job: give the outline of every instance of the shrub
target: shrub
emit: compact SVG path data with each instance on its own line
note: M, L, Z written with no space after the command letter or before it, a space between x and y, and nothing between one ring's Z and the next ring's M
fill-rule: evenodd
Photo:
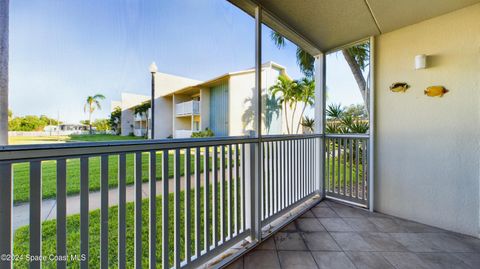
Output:
M207 128L206 127L205 131L194 132L192 133L191 138L196 138L209 137L213 137L214 135L213 131L211 129Z

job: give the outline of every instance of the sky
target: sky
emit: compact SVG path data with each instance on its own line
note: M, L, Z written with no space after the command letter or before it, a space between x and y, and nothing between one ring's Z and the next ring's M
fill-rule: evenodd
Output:
M106 96L101 110L95 112L93 118L107 118L110 112L110 101L120 99L121 92L127 92L150 95L150 74L147 67L154 61L161 72L202 80L207 80L222 74L254 67L254 19L224 0L189 0L169 1L147 0L93 0L71 1L45 0L10 1L10 51L9 80L10 90L9 105L15 116L32 115L46 115L70 123L76 123L89 117L83 110L86 97L99 93ZM355 82L342 56L332 54L327 57L327 83L329 103L353 104L361 102ZM295 79L303 77L296 63L295 51L296 46L288 41L286 48L278 49L270 39L270 29L263 27L263 62L274 61L286 67L289 75Z

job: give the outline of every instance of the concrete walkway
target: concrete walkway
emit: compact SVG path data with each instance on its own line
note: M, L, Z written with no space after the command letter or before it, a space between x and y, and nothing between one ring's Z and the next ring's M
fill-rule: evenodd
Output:
M18 228L29 224L29 203L25 203L13 207L12 228L14 232ZM46 199L42 201L42 221L56 219L56 199ZM77 195L67 196L67 215L80 214L80 197L78 193ZM101 204L101 195L100 191L91 191L89 194L89 210L92 211L100 208ZM118 188L111 188L109 191L109 207L118 204ZM131 202L135 200L134 191L134 185L127 185L126 190L126 201ZM149 194L149 182L142 183L142 198L148 198ZM161 195L163 190L162 181L156 181L157 191L157 195ZM169 192L173 194L174 186L174 181L173 178L169 180ZM190 179L192 190L195 186L195 178L193 174ZM185 177L181 177L181 189L183 190L185 186ZM201 182L201 186L203 186L203 174L202 172ZM212 178L212 173L210 173L210 178Z

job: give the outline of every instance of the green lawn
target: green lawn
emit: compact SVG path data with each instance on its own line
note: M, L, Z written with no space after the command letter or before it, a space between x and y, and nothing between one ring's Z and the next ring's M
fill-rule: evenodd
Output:
M351 185L352 184L354 196L356 191L357 185L361 190L363 186L362 178L363 166L360 160L358 167L358 179L357 176L356 162L354 159L353 163L350 163L350 159L347 158L346 162L346 166L344 166L344 159L343 155L339 159L338 157L332 158L331 156L327 164L326 162L326 167L328 175L326 181L326 187L331 191L335 189L343 194L344 185L347 190L347 194L349 194ZM350 179L350 168L352 171L352 176ZM338 162L340 162L340 171L338 168ZM346 180L344 184L344 179Z
M146 139L142 137L128 136L124 136L105 134L95 134L91 135L70 135L68 141L69 142L95 142L108 141L112 141L137 140L144 140Z
M99 268L100 242L100 210L90 211L89 238L90 246L89 251L90 255L89 264L90 268ZM114 206L109 209L109 267L117 268L117 255L118 233L117 228L118 214L118 207ZM80 218L78 214L67 217L67 255L75 254L79 254L80 250ZM127 223L126 242L127 246L126 250L127 268L133 268L134 262L134 202L127 203L127 212L126 217ZM47 221L42 224L42 253L44 256L55 255L56 251L56 220ZM142 204L142 242L143 268L147 268L149 263L148 254L149 245L148 242L149 224L148 199L143 199ZM29 226L18 228L14 235L14 253L17 255L25 255L29 253ZM157 238L156 242L157 250L157 267L161 269L162 238L161 234L162 228L161 214L162 210L162 196L157 197ZM170 266L173 262L174 218L174 197L172 193L169 196L169 236L170 248L169 252ZM181 191L180 207L181 225L180 233L181 257L184 258L185 253L185 244L184 240L185 234L184 224L185 206L184 200L185 192ZM191 227L191 248L193 254L194 252L195 241L194 210L194 192L192 189L191 196L191 212L192 216ZM203 188L201 188L201 211L200 238L202 249L203 247L204 233ZM28 263L24 260L18 261L14 264L14 268L28 268ZM42 263L43 268L56 268L55 262L47 261ZM68 261L68 268L79 268L79 262ZM217 226L217 236L220 235L219 223ZM220 216L219 205L217 208L218 216ZM212 214L210 210L209 217L211 222ZM225 191L229 192L225 184ZM208 228L212 231L212 225ZM224 201L229 201L226 197ZM232 222L232 232L233 230L233 220ZM211 195L208 200L211 201Z
M29 163L18 163L13 165L14 185L14 203L28 202L29 198L29 188L30 184L29 179ZM42 192L43 198L52 198L56 196L56 161L42 161ZM67 195L78 194L80 190L80 159L67 159ZM89 190L94 191L100 189L100 157L91 157L89 160ZM113 155L109 157L109 179L108 181L111 188L117 186L118 180L118 155ZM134 154L126 154L126 180L127 184L134 184ZM142 153L142 181L147 182L149 175L149 153ZM156 162L157 164L157 180L161 180L161 170L162 152L157 152ZM169 178L173 177L173 153L169 153ZM181 154L180 174L184 176L184 154ZM192 151L191 170L194 171L194 157ZM203 171L203 155L201 158L201 171Z
M69 142L85 142L89 141L94 142L103 141L126 140L142 140L143 138L129 136L103 135L96 134L94 135L73 135L61 138L55 137L15 137L17 143L21 143L27 141L34 141L40 144L41 139L49 139L52 141L58 141L58 139ZM18 163L13 165L14 185L14 203L28 202L29 198L29 163ZM54 198L56 195L56 161L42 161L42 192L43 198ZM80 159L67 159L67 195L78 194L80 190ZM89 160L89 187L91 191L100 190L100 157L91 157ZM118 155L113 155L109 157L109 187L113 187L117 186L118 178ZM127 184L133 184L134 180L134 154L127 154L126 158ZM142 153L142 179L144 182L148 181L149 169L149 153ZM162 152L157 152L157 180L161 180L161 164ZM173 152L170 152L169 159L169 178L173 177ZM181 154L181 161L180 172L183 177L184 174L184 154ZM194 171L194 157L192 152L191 170ZM203 171L203 155L201 158L201 171Z
M8 139L9 145L33 144L47 144L60 143L64 143L71 138L68 136L10 136Z
M59 136L19 136L9 137L9 145L30 144L51 144L55 143L78 142L92 142L107 141L130 140L143 140L143 137L125 136L112 135L106 134L96 134L92 135L81 135Z

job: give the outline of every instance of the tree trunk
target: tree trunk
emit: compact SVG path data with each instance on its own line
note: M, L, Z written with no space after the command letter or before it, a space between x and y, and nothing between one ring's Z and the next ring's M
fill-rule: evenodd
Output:
M8 39L9 35L9 0L0 0L0 145L8 145L8 78L8 67L9 53L8 49L9 41Z
M89 125L89 134L91 135L93 134L92 129L91 115L92 115L91 109L90 108L89 115L89 123L88 121Z
M288 120L287 105L285 101L284 103L284 110L286 125L287 129L287 133L290 134L290 132Z
M369 113L369 98L368 93L367 84L360 67L355 60L350 54L347 49L342 49L342 53L346 61L350 68L356 82L358 86L363 99L364 100L367 113Z
M297 107L297 102L295 102L294 108L292 113L291 128L292 134L294 130L294 120Z
M300 119L298 123L296 132L298 135L299 130L303 117L305 111L307 106L307 103L304 103L304 106L300 115Z

